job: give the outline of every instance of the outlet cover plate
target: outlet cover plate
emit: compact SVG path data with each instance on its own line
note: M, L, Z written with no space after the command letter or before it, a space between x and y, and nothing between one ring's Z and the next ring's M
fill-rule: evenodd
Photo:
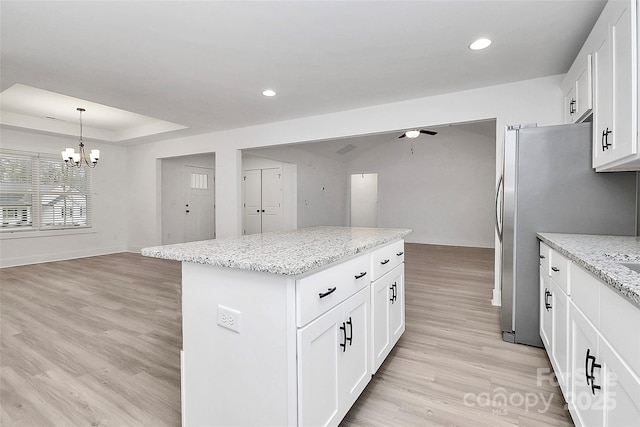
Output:
M237 333L240 333L241 319L241 312L219 304L217 308L217 324L221 326Z

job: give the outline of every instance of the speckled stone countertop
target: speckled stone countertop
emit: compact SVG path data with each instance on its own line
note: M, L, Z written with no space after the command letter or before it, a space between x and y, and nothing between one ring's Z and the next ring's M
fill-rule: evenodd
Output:
M599 278L630 301L640 309L640 274L620 264L621 262L634 263L640 263L640 237L626 236L605 236L551 233L538 233L538 237L544 242Z
M140 252L145 256L246 270L286 275L299 275L390 242L401 239L410 233L411 229L342 227L325 227L304 228L293 231L267 233L217 239L145 248Z

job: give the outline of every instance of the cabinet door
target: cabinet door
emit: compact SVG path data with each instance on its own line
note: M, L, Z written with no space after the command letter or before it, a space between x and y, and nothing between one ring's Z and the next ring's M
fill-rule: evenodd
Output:
M575 86L575 96L576 102L573 108L574 113L572 116L574 122L583 119L592 109L592 101L593 97L592 90L592 55L587 55L585 60L582 61L583 65L577 78Z
M328 312L298 331L298 421L300 425L318 426L330 424L335 425L340 421L339 402L339 357L342 350L340 344L344 342L343 333L340 328L343 324L342 305L338 306Z
M342 409L340 419L344 416L371 379L371 371L369 361L369 328L370 316L369 310L370 292L369 288L365 288L343 303L343 321L345 325L344 335L346 339L346 347L340 348L339 357L339 379L341 392L339 398Z
M635 36L635 0L626 0L620 3L625 5L613 17L610 30L611 44L611 52L613 67L612 79L613 93L613 148L613 156L615 160L637 153L636 117L637 101L634 91L636 87L634 84L637 64L636 59L637 50Z
M390 323L389 321L390 332L391 348L395 345L405 330L405 312L404 289L404 264L395 269L391 273L394 277L390 289L389 301L390 307Z
M615 427L636 426L640 424L640 379L627 364L623 362L617 353L611 348L607 342L601 339L599 345L603 362L603 368L605 383L603 387L605 395L605 414L604 425L607 427Z
M552 335L553 343L550 352L554 367L554 369L558 382L566 398L568 390L567 383L567 375L569 363L569 333L569 320L568 316L569 304L567 296L552 279L550 282L550 289L553 296L552 308L553 314L553 330Z
M372 361L373 373L375 373L390 351L391 345L391 338L389 325L391 313L390 298L393 281L393 277L389 275L385 276L372 283L371 287L372 315L371 313L372 320L371 324L372 330Z
M604 412L602 386L602 364L598 349L598 332L574 304L570 302L571 348L571 374L569 379L572 385L568 403L571 414L576 426L589 427L603 427Z
M598 167L638 153L637 133L637 85L636 6L636 0L621 0L610 2L606 5L600 19L606 22L596 24L598 29L597 36L594 40L593 66L594 78L594 103L593 166Z
M553 295L550 289L550 283L551 279L541 271L540 274L540 335L544 345L550 355L551 354L553 341L552 342L553 324Z

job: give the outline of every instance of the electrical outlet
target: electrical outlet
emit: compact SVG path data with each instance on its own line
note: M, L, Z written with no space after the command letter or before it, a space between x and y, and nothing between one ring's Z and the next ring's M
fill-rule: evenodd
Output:
M227 307L222 305L218 305L217 314L217 323L218 325L238 333L240 333L241 319L241 312Z

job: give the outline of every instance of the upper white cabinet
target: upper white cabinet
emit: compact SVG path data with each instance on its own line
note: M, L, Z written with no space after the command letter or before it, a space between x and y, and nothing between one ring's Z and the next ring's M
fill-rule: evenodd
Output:
M564 111L565 123L569 124L573 123L582 122L591 113L593 97L592 90L592 54L587 54L577 58L568 73L563 82L564 99Z
M638 131L638 0L609 0L564 81L563 88L565 100L565 122L570 123L583 120L587 117L591 106L593 113L593 166L597 171L640 170L640 157Z

